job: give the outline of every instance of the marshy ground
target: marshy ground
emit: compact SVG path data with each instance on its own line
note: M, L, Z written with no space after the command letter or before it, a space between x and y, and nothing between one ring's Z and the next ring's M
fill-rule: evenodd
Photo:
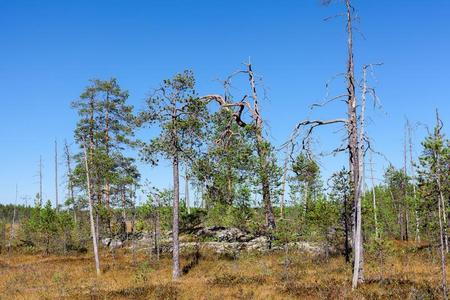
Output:
M127 249L123 249L113 254L103 250L101 257L102 276L95 276L93 260L90 254L59 256L48 256L25 254L1 254L0 259L0 299L425 299L439 299L441 294L439 260L429 247L417 247L411 243L394 243L389 253L367 253L365 263L365 274L366 282L355 292L351 291L351 268L342 257L315 257L293 252L289 254L287 260L285 253L257 254L250 253L242 254L239 258L221 257L214 254L202 253L198 263L192 263L193 254L184 254L181 266L191 265L185 269L186 274L177 282L171 281L171 261L169 257L163 257L158 261L149 258L147 253L141 252L134 255Z

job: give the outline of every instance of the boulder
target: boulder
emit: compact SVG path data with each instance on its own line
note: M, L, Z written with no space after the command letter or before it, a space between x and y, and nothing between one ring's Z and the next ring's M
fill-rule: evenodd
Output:
M264 252L268 250L269 250L269 246L268 239L266 236L262 236L255 238L246 243L245 248L248 251L253 251Z
M220 226L213 226L211 227L207 227L199 229L195 234L198 238L205 239L209 238L219 242L245 242L249 241L255 237L247 232L235 227L228 228Z
M116 249L122 247L123 243L124 242L119 239L107 238L103 238L101 241L103 246L111 248L109 249L111 250Z

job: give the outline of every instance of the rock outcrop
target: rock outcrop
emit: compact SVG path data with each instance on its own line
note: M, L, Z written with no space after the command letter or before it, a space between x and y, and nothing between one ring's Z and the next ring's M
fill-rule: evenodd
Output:
M235 257L244 252L258 252L262 253L266 252L283 250L282 246L273 245L266 236L258 236L237 228L229 228L217 226L200 228L196 231L194 231L192 236L182 236L180 239L180 248L181 252L188 251L192 251L196 249L204 250L231 257ZM307 242L292 242L288 244L289 249L296 250L315 255L320 255L325 254L325 247L319 244ZM154 242L152 235L144 233L130 237L136 239L135 244L138 249L148 251L149 247L153 247ZM130 244L130 240L117 238L106 238L102 240L102 244L112 250ZM172 250L172 239L169 233L160 238L159 245L161 253L170 253Z

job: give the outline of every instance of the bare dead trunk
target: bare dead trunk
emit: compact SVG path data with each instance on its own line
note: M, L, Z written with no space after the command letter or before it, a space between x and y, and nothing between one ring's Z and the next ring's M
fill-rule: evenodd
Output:
M123 221L126 225L127 218L126 211L126 202L125 187L122 187L121 190L122 209L122 215Z
M87 153L86 148L86 147L83 143L85 164L86 178L87 187L88 201L89 210L90 226L93 244L94 255L96 270L97 275L100 275L100 264L98 250L97 239L97 235L94 223L93 210L93 202L91 190L90 173Z
M304 186L304 199L303 203L304 209L304 217L305 219L308 212L309 206L309 200L308 200L310 196L309 193L309 184L307 181Z
M187 213L189 214L191 213L190 208L190 203L189 186L189 177L188 172L186 167L185 174L185 206L186 204Z
M156 196L155 199L154 206L155 208L153 216L153 230L154 250L156 254L156 258L158 262L159 261L160 253L159 240L160 234L160 230L159 211L160 206L159 203L159 196Z
M347 18L347 30L348 38L347 42L348 50L347 80L348 106L348 121L347 125L348 129L349 151L349 161L351 178L353 189L353 197L355 210L354 217L354 245L353 249L354 253L354 262L353 271L352 288L354 289L364 280L363 273L363 254L362 233L361 210L361 192L362 178L360 171L358 133L357 114L357 108L355 88L354 66L353 49L352 22L352 16L353 8L351 5L350 0L346 0Z
M405 124L404 143L404 167L403 165L404 179L403 187L404 193L403 205L404 221L405 221L404 228L405 232L404 236L404 240L407 241L409 240L409 207L407 199L408 195L408 189L407 168L407 150L406 152L407 146L407 129Z
M412 138L412 129L408 121L409 146L410 160L410 166L412 182L413 191L414 211L415 220L416 238L416 242L420 243L421 240L420 235L420 221L417 208L417 197L416 188L415 171L413 159Z
M66 140L64 143L64 153L66 162L67 172L67 189L68 195L73 202L73 214L74 218L75 228L77 228L77 210L75 201L74 196L74 189L71 176L72 172L71 163L71 156L69 148L69 147Z
M439 224L440 232L440 241L441 261L442 283L443 297L444 299L448 299L447 285L446 272L446 252L444 236L445 236L445 232L443 220L443 216L445 215L442 205L444 201L443 202L442 192L440 189L440 184L438 183L439 194L438 203Z
M350 261L350 252L351 252L349 239L350 225L348 221L348 205L349 199L345 198L344 201L344 236L345 234L344 248L345 254L344 252L345 258L345 260L348 264Z
M39 200L38 205L41 207L43 203L43 190L42 185L43 187L42 178L43 180L42 173L42 156L40 156L39 165L39 187L40 191L39 192Z
M134 189L134 192L133 192L130 187L130 199L132 203L132 228L132 260L133 266L136 266L137 262L136 253L136 233L135 229L136 219L136 210L135 201L136 203L135 194L135 190L137 189Z
M281 218L284 218L285 202L285 196L286 184L288 167L289 153L288 149L286 149L286 156L283 167L282 187L280 206L280 210Z
M57 145L57 141L55 138L55 158L54 156L55 164L55 200L56 210L59 211L58 186L58 158Z
M11 251L12 249L12 242L15 237L15 227L16 213L16 209L18 197L18 187L16 183L16 192L15 201L13 209L13 216L11 224L10 237L8 244L8 250Z
M109 134L110 127L109 106L109 91L106 96L106 106L105 127L105 142L106 156L109 157L109 143L110 139ZM109 210L110 208L110 183L109 174L107 175L105 179L105 200L106 206ZM109 224L110 220L108 220Z
M180 276L179 246L179 164L178 155L174 155L172 163L173 173L174 190L173 201L173 222L172 226L173 244L173 280L177 280Z
M371 174L372 192L372 203L373 207L374 221L375 237L378 239L380 236L379 237L378 226L377 212L376 197L376 193L374 177L373 170L373 166L372 155L370 155Z

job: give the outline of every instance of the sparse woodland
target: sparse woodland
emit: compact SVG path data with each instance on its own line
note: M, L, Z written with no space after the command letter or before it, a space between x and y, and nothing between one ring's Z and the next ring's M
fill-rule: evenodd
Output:
M322 103L311 103L311 107L286 110L298 117L298 123L287 140L280 144L273 144L268 133L265 111L260 106L265 100L264 84L257 65L248 60L223 76L222 87L205 94L197 93L195 73L185 69L149 89L146 99L138 110L128 103L129 92L115 78L90 80L78 98L67 102L79 116L71 143L55 144L55 199L43 199L42 183L32 205L0 205L0 272L0 299L346 299L447 299L450 222L450 140L445 135L446 125L436 108L435 123L420 127L405 121L404 141L401 166L390 165L381 172L382 180L375 180L376 161L389 161L365 129L369 105L377 107L380 101L372 83L376 70L383 67L381 62L361 62L352 46L356 13L351 0L341 1L343 15L332 22L344 22L347 39L341 44L346 45L345 70L333 84L340 86L342 94L328 96ZM141 179L138 163L143 163L147 169L162 165L170 167L170 190ZM334 150L326 155L313 144L319 128L336 132L343 137L341 144L326 146ZM321 155L345 156L347 164L327 178L321 175ZM338 102L346 113L331 119L308 118L310 110L327 110L327 104ZM413 141L414 131L425 130L428 136L422 141Z

